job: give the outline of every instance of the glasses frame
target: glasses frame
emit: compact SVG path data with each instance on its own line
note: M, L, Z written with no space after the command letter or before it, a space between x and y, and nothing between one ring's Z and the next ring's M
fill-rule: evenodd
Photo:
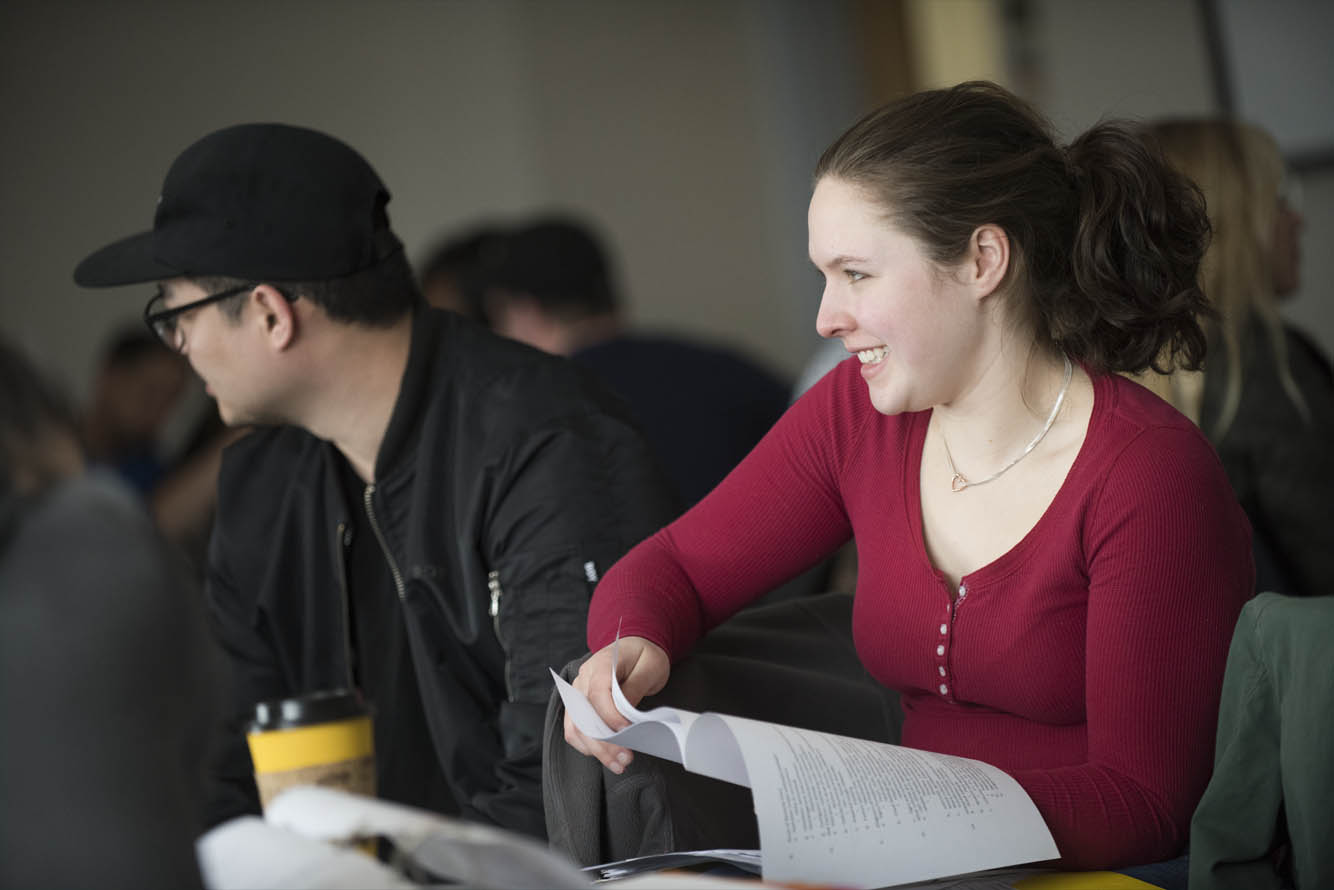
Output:
M257 281L248 283L200 298L173 308L154 311L153 307L165 298L165 293L160 289L150 300L144 308L143 319L148 328L158 340L175 352L180 352L183 345L180 341L177 318L186 312L241 294L260 285ZM276 288L289 302L295 301L295 296Z

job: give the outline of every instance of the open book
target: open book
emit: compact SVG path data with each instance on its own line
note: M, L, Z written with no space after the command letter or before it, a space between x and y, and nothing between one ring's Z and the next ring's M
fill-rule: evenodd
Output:
M1056 858L1059 854L1050 833L1028 795L1007 773L979 761L726 715L662 707L647 711L636 710L624 697L613 674L612 700L631 725L614 733L598 715L585 696L552 672L569 717L585 735L680 763L688 770L751 788L758 822L764 880L866 888L883 887Z

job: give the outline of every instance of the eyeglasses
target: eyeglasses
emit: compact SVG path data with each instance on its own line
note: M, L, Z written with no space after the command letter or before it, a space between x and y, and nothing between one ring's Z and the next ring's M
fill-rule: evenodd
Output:
M254 284L248 283L169 309L154 309L165 300L165 293L160 289L145 307L143 316L146 324L152 333L163 343L174 351L180 352L182 345L177 322L179 317L186 312L239 294L254 287Z
M179 317L184 313L211 303L215 303L254 288L258 284L251 282L169 309L156 309L165 299L164 291L159 290L145 307L143 316L145 323L153 334L172 351L180 352L183 346L177 322ZM296 296L276 288L289 303L295 301Z

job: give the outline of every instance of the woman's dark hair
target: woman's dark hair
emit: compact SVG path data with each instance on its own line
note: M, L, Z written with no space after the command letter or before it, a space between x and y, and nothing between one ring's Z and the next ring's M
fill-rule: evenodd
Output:
M1055 144L1049 123L1031 106L994 83L969 82L947 89L921 92L868 114L827 149L816 166L815 181L831 176L864 189L885 208L889 222L916 239L934 262L946 266L962 260L974 231L985 223L1000 226L1010 239L1011 259L1005 283L1016 318L1033 330L1038 344L1077 359L1096 372L1138 372L1146 369L1199 368L1207 340L1198 320L1211 312L1196 279L1209 237L1209 226L1200 190L1164 162L1128 125L1104 121L1063 149Z

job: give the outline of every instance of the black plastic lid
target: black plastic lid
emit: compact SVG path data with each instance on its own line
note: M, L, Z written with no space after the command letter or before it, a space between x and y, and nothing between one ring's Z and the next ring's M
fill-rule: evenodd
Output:
M254 711L254 718L248 729L252 732L257 732L306 726L348 719L369 714L370 710L359 693L345 689L314 692L303 696L256 703Z

